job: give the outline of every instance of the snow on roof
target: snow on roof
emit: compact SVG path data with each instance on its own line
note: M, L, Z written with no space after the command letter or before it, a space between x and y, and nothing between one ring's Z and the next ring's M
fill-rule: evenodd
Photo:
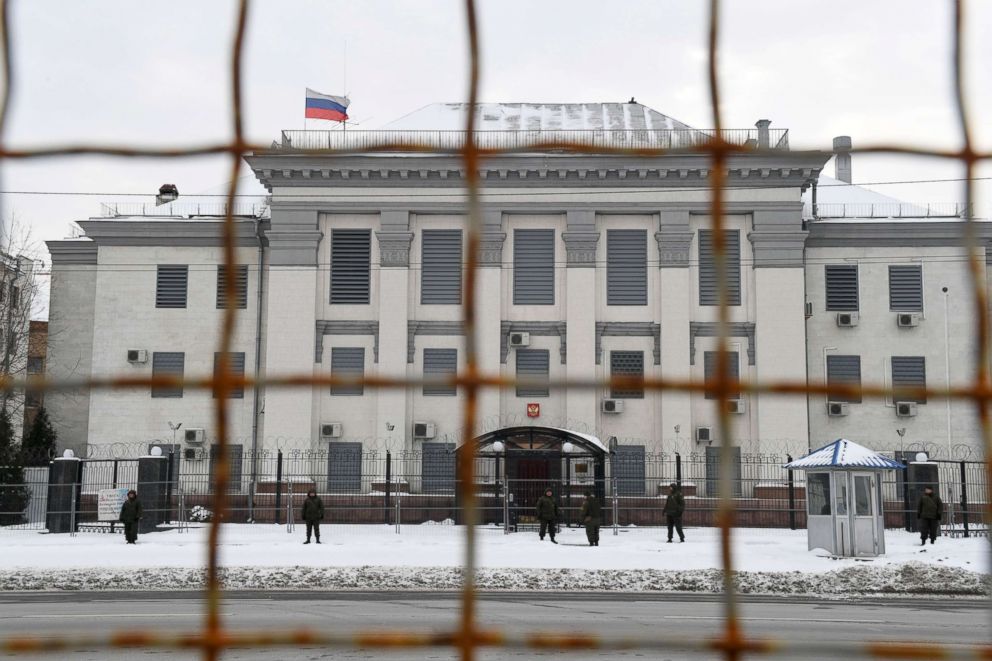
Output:
M598 437L591 435L582 433L572 430L560 428L550 427L547 429L551 429L563 432L573 436L579 437L593 445L596 446L605 452L608 452L608 449Z
M784 466L790 469L805 469L830 467L839 468L867 468L900 469L904 467L901 463L883 456L865 447L846 439L839 439L816 450L805 456Z
M816 201L821 216L847 218L862 216L877 217L895 216L913 219L928 218L933 215L926 206L906 202L861 186L840 181L821 172L817 180L816 193ZM812 217L812 189L808 188L803 194L802 199L804 203L804 215L807 219Z
M476 106L476 129L481 131L584 130L694 130L692 127L638 103L481 103ZM465 130L468 103L435 103L423 107L381 128L388 130Z

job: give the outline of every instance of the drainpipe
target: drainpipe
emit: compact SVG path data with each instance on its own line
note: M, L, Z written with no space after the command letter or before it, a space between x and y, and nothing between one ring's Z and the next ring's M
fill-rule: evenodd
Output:
M254 497L257 490L258 472L258 432L261 403L261 397L258 382L261 374L260 359L262 340L262 312L264 273L264 266L263 239L261 223L261 218L257 217L254 224L255 234L258 245L258 277L256 303L256 329L254 377L256 385L253 389L252 445L252 474L251 493L249 501L249 517L253 518Z

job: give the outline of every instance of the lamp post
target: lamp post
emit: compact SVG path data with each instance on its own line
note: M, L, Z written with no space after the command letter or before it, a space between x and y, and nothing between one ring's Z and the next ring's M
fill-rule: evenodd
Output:
M181 428L183 423L181 422L175 424L168 420L168 425L172 431L173 437L173 445L176 445L176 435L177 431Z
M942 289L944 301L944 333L945 373L945 387L949 390L950 386L949 379L950 372L949 367L949 289L945 285ZM945 398L946 426L946 432L948 455L948 459L952 459L951 404L951 400L949 396Z

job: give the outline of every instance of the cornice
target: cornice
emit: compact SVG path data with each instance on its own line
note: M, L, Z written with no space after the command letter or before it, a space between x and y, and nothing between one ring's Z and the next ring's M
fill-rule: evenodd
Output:
M963 247L967 245L965 237L965 221L950 221L930 222L922 220L918 221L862 222L810 222L806 225L809 234L806 240L806 248L841 247ZM978 222L974 226L976 238L980 244L992 243L992 223Z
M98 261L98 245L91 241L69 240L52 240L46 242L52 261L53 266L68 265L96 265Z

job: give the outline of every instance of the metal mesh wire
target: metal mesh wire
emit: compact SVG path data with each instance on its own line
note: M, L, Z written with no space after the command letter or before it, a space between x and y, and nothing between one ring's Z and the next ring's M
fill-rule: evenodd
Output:
M452 646L467 661L482 647L549 649L672 650L722 653L729 660L748 652L791 657L821 654L894 658L991 658L992 646L956 645L952 648L918 643L873 643L766 640L747 637L741 629L730 541L734 515L732 458L728 441L721 443L718 522L723 571L723 621L721 634L711 638L690 638L658 633L642 637L561 633L516 634L479 628L474 578L477 557L475 523L478 517L472 452L459 453L460 497L466 509L464 578L458 627L446 632L335 632L303 630L243 633L227 630L221 616L218 547L221 525L211 525L207 555L206 615L201 630L177 634L124 632L107 636L17 637L0 641L0 652L62 652L74 649L200 649L207 660L217 659L225 648L320 646L391 649L436 646ZM478 393L483 389L515 387L515 380L479 372L475 343L476 266L481 220L479 165L488 156L548 149L570 152L657 157L677 153L708 154L711 160L713 249L720 294L716 372L706 384L675 380L614 377L603 381L577 380L551 382L551 388L637 388L709 393L718 399L720 439L731 438L728 401L740 392L791 395L852 393L851 387L793 382L740 382L732 375L728 358L728 311L723 214L727 160L732 154L761 152L723 137L718 76L720 0L709 1L708 82L714 130L708 140L683 149L615 148L568 142L537 142L500 149L478 146L474 135L476 112L467 112L466 142L457 150L466 171L468 231L463 310L466 341L466 369L448 382L464 389L463 428L468 437L475 436ZM877 153L927 156L959 161L965 168L965 235L972 286L978 355L969 387L934 389L901 389L899 395L969 399L977 408L986 458L992 445L989 321L984 262L979 253L972 213L975 165L992 157L974 149L964 87L963 30L966 14L963 0L952 0L954 101L963 144L959 150L934 150L910 145L880 144L853 149L851 153ZM232 158L223 235L224 264L235 265L235 191L245 155L267 147L246 142L243 128L242 65L250 0L239 0L231 54L230 79L232 142L169 149L79 144L20 150L9 149L4 142L11 99L16 89L10 0L0 0L0 33L5 81L0 99L0 159L23 160L79 155L172 158L225 153ZM216 464L213 507L218 523L228 505L228 393L235 389L307 387L363 383L370 388L421 388L426 380L366 377L359 380L307 375L258 380L232 372L228 357L238 308L227 305L223 316L215 377L209 379L139 378L122 377L50 381L30 379L34 391L172 386L212 390L220 459ZM476 2L465 0L466 29L469 37L469 105L474 108L478 98L480 65ZM438 150L410 143L381 143L370 150L432 153ZM223 284L228 297L236 295L236 269L226 268ZM23 390L29 383L5 376L0 383L6 391ZM863 386L861 395L892 395L892 388ZM331 157L343 152L333 148L301 151Z

